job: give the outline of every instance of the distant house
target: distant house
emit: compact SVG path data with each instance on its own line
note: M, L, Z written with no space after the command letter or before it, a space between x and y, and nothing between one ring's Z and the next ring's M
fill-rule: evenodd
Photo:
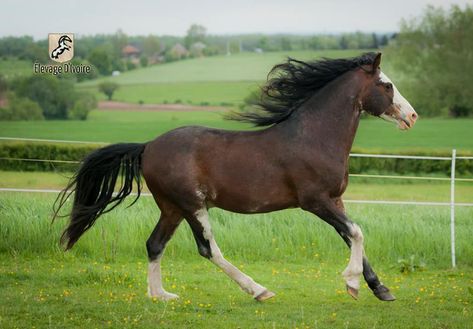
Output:
M176 59L180 59L184 57L188 56L189 52L182 44L178 43L176 43L170 50L170 54Z
M127 59L136 64L139 63L139 59L141 52L141 50L131 45L126 45L122 50L123 57L127 58Z

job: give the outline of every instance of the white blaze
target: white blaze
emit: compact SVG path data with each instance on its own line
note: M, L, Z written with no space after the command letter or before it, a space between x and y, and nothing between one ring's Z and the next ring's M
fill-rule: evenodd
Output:
M401 113L402 118L400 119L409 121L412 127L413 122L412 119L414 116L414 121L417 116L416 112L409 102L403 97L394 84L382 71L380 74L380 80L383 82L392 84L394 93L393 98L393 104L398 107ZM380 116L389 121L398 121L384 114Z

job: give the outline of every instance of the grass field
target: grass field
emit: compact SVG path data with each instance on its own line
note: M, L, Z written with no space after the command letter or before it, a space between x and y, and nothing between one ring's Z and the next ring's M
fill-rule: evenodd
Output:
M65 254L57 247L57 240L65 220L50 224L51 205L55 197L51 195L0 193L0 234L0 326L6 328L70 328L75 327L168 328L200 327L207 328L468 328L473 318L471 313L473 274L473 250L470 243L473 228L469 224L473 209L458 208L457 227L457 252L459 269L449 271L449 229L448 208L370 206L348 205L348 213L363 227L367 253L385 284L391 287L398 300L393 303L379 303L364 285L359 301L353 301L344 291L344 284L340 274L347 262L348 250L333 230L321 221L302 211L292 210L263 215L242 216L216 210L211 211L213 230L225 255L240 268L277 293L276 299L257 304L237 288L235 284L207 261L199 257L191 233L186 224L181 226L166 251L163 266L166 288L182 296L179 300L167 303L150 300L146 297L146 261L144 243L155 223L159 212L150 198L143 198L132 208L121 207L100 219L95 227L85 235L71 252ZM407 258L415 256L414 264L426 263L425 271L400 274L399 258Z
M138 104L141 102L146 104L179 103L202 105L222 105L234 107L238 104L242 103L244 98L254 90L258 88L261 83L254 81L225 81L219 82L209 81L203 82L184 82L162 83L135 84L125 85L121 86L115 93L113 98L114 100ZM98 92L97 88L95 87L81 87L82 89L94 92L98 100L107 100L106 96L102 93Z
M24 121L12 122L0 121L0 131L2 137L14 137L71 140L105 142L142 142L150 140L169 130L180 126L191 125L201 125L218 128L229 129L250 129L251 126L232 121L222 120L222 113L210 112L181 112L99 111L91 111L89 119L85 121L46 121L30 122ZM394 125L379 119L362 119L356 138L354 147L372 152L393 152L410 150L414 152L437 151L451 152L452 147L462 152L472 153L473 149L473 119L433 119L421 118L413 129L407 132L399 131Z
M304 60L314 59L324 57L337 58L355 56L361 54L365 50L331 50L329 51L300 51L278 52L269 52L261 54L253 53L244 53L227 56L223 55L185 60L148 67L126 72L116 77L111 78L111 80L124 85L132 84L155 83L198 82L206 82L213 81L217 82L226 81L261 81L265 80L268 73L271 68L282 61L289 56L299 59ZM104 78L80 83L84 86L96 85L101 81L110 79Z
M4 59L0 59L0 73L9 79L16 77L23 76L27 76L33 74L33 65L30 61L26 60L12 59L8 59L2 58Z
M450 270L450 207L400 206L347 204L348 215L364 229L366 253L382 280L399 299L393 303L380 303L363 285L359 302L346 295L341 273L348 261L349 251L333 229L312 215L300 210L290 210L258 215L239 215L215 209L210 211L213 230L223 252L236 265L278 295L265 303L254 302L220 271L198 255L190 229L183 223L167 248L163 263L165 288L182 296L179 300L166 303L148 299L145 295L147 266L145 243L160 213L151 197L142 197L132 208L120 207L100 219L71 252L63 253L56 243L67 220L61 219L51 226L50 219L55 195L0 192L0 328L335 328L471 328L473 295L473 249L471 245L473 207L456 207L456 248L458 269ZM265 78L268 70L286 55L304 59L320 56L338 57L357 55L359 51L338 53L328 52L245 54L188 60L128 72L114 79L121 85L114 98L129 102L159 103L180 101L185 103L238 104L247 93ZM176 127L196 124L225 129L251 129L248 125L222 120L220 113L190 112L96 111L84 121L0 122L0 136L106 142L143 142ZM449 152L455 147L462 153L473 153L473 120L425 119L421 118L413 131L400 132L392 125L377 119L362 120L355 142L355 151L394 153L404 151L428 153ZM449 201L449 182L406 182L352 178L345 199L433 201ZM67 180L66 174L0 171L0 187L41 188L61 189ZM473 202L473 183L457 183L456 202ZM400 268L423 264L426 269L401 273ZM80 88L95 90L98 80L80 84ZM0 73L6 66L0 62Z

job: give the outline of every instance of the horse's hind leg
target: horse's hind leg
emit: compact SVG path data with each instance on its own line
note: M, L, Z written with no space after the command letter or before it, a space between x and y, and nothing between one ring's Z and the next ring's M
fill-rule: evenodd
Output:
M185 216L193 232L198 248L200 255L208 259L220 268L232 279L237 283L238 283L242 290L253 296L256 300L261 301L268 299L274 296L275 294L264 287L255 282L253 279L242 272L224 258L212 234L207 209L204 208L190 215Z
M182 220L181 214L177 211L166 209L161 209L162 211L159 221L146 243L149 261L148 274L148 293L150 297L155 297L165 301L179 297L176 295L165 291L162 284L161 267L161 259L166 245Z

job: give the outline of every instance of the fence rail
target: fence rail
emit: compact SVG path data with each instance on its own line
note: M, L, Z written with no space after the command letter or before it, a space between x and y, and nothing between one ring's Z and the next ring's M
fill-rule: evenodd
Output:
M420 180L443 181L450 181L450 202L413 201L373 200L343 200L347 203L370 204L402 205L439 206L450 206L450 229L451 251L451 263L453 268L456 268L455 238L455 207L473 207L473 203L455 203L455 182L461 181L466 182L473 182L473 178L455 178L456 160L473 160L473 156L457 156L454 148L451 156L425 156L386 154L369 154L351 153L350 157L392 158L397 159L427 160L438 161L451 161L451 178L445 177L413 176L389 175L359 174L350 174L351 177L358 177L388 179ZM27 138L0 137L0 140L14 140L38 142L72 143L81 144L109 144L102 142L71 141L61 140L39 139ZM78 164L80 161L45 159L14 158L0 157L0 160L19 161L41 162ZM2 188L0 188L0 192L17 192L40 193L59 193L61 190L47 189ZM152 194L146 193L142 193L143 196L149 196Z

